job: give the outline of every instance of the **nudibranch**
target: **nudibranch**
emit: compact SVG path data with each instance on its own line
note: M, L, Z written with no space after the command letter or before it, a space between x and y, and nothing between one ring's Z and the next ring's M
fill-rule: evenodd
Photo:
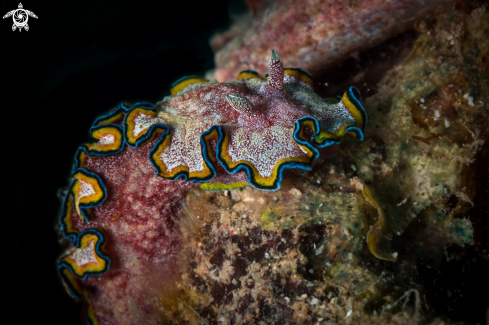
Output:
M359 99L359 92L352 86L335 105L314 94L311 75L299 69L285 69L276 52L272 51L267 79L261 78L256 72L249 70L240 73L237 80L219 83L195 77L181 79L173 85L170 96L165 98L154 107L135 107L127 112L123 125L126 142L129 146L137 147L157 137L158 141L150 151L149 158L159 176L172 180L180 179L195 182L209 182L216 178L218 166L230 174L245 172L249 184L261 190L278 190L286 168L310 169L311 164L319 155L318 149L337 143L346 132L362 140L367 118Z
M193 76L180 79L172 85L171 94L155 105L142 102L133 104L122 103L106 114L96 119L90 131L95 142L82 145L75 154L71 184L66 192L59 218L60 232L70 243L71 247L59 262L58 273L68 293L76 300L83 299L89 301L95 287L105 285L103 274L107 271L113 277L125 273L123 265L133 263L122 256L129 251L146 257L141 263L148 263L152 255L156 262L164 260L155 255L177 246L172 240L171 222L172 206L193 186L203 183L208 185L207 189L221 189L250 185L261 190L279 190L286 169L310 170L312 162L320 157L320 149L340 142L343 135L348 134L362 140L367 122L367 115L360 101L360 94L356 88L350 87L341 98L324 99L315 94L311 75L298 68L285 68L276 52L272 51L267 75L263 77L253 70L243 71L233 80L220 83ZM92 317L97 304L90 302Z

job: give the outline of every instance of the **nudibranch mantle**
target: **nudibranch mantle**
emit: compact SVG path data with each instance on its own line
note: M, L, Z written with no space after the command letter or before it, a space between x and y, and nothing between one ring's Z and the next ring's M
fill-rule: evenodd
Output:
M314 93L311 75L301 69L284 67L276 52L272 51L268 74L263 78L251 69L241 72L235 80L219 83L198 77L182 78L172 86L171 95L154 105L149 103L120 104L107 114L96 119L89 132L96 141L81 145L75 155L71 182L65 193L59 220L60 233L69 241L70 247L59 261L58 273L65 288L74 300L86 300L89 304L88 319L95 323L94 305L89 299L94 293L87 284L94 283L94 276L99 286L111 285L100 276L108 271L111 266L113 275L131 271L120 266L134 261L123 261L123 255L146 256L142 264L152 260L149 255L155 256L160 271L165 264L167 250L175 248L178 244L172 226L173 207L194 185L188 182L200 182L202 188L211 190L228 189L250 185L261 190L279 190L285 169L310 169L313 161L319 157L321 148L338 143L345 133L362 140L367 121L358 90L351 86L341 98L323 99Z
M319 155L318 148L338 143L345 132L363 140L367 117L359 99L359 92L352 86L336 104L325 100L314 93L310 75L299 69L285 69L276 52L272 51L269 76L265 79L247 69L236 80L220 83L195 77L184 78L176 82L172 88L172 95L165 98L153 107L134 107L128 110L124 120L124 131L127 145L138 147L159 136L148 157L159 176L172 180L180 179L195 182L221 181L217 172L218 164L231 175L241 171L246 173L248 183L261 190L279 190L284 170L288 168L310 169L311 164Z

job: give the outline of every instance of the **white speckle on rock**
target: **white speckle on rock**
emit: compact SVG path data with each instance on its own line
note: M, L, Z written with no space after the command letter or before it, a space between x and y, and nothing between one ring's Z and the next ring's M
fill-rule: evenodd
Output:
M473 106L474 106L473 97L469 95L471 94L467 93L462 96L468 101L468 105Z
M318 255L319 255L323 252L324 246L321 246L315 250L315 254Z
M290 194L298 196L301 196L302 194L298 189L294 188L292 188L289 192Z
M351 168L353 171L357 171L357 169L355 165L353 164L352 163Z
M399 206L400 206L406 203L407 202L407 198L406 198L398 204L396 205Z
M316 305L318 301L318 299L317 298L313 298L310 302L310 305Z
M351 317L352 311L353 310L349 310L347 313L345 318L349 317L350 315Z

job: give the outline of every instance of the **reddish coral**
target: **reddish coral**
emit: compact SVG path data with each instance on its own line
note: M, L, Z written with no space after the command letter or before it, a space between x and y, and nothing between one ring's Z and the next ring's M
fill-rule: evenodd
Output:
M447 9L452 4L452 0L429 0L420 2L416 0L397 0L393 1L373 0L331 1L278 0L280 1L248 1L253 17L243 17L235 23L230 32L215 36L211 42L216 52L216 68L213 77L220 81L233 79L241 70L251 68L261 72L266 72L265 58L268 54L268 46L272 43L287 64L300 67L314 74L332 66L357 52L373 46L400 32L412 27L415 21L432 15L437 12ZM226 45L222 44L232 38Z

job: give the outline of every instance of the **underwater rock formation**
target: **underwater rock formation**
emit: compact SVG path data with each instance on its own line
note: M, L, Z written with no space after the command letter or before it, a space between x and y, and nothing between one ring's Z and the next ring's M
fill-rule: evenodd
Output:
M415 22L450 8L453 4L453 0L429 0L425 1L407 0L384 1L379 0L327 1L309 1L291 0L269 1L251 1L247 1L252 14L239 18L228 32L216 35L211 43L216 54L216 68L212 77L219 81L229 80L243 69L253 69L264 74L267 68L265 63L271 43L285 61L292 66L298 66L315 75L353 55L412 27Z
M391 69L378 85L376 93L365 100L370 122L363 143L347 137L312 171L301 176L289 174L279 191L268 194L249 189L218 193L196 191L187 199L186 218L181 220L186 238L196 240L189 249L194 259L182 280L187 292L195 292L211 298L203 315L213 315L224 324L257 323L278 323L414 324L419 323L446 324L451 322L439 319L422 296L424 292L417 266L436 269L447 255L447 245L474 245L474 232L487 232L487 228L474 230L468 217L473 210L475 193L474 167L485 163L476 160L481 150L487 147L489 85L488 68L489 41L484 37L489 31L485 9L478 9L467 15L454 12L436 17L438 21L419 24L420 34L409 57L401 64Z
M76 300L87 303L87 320L94 324L336 324L385 324L442 323L424 296L417 266L422 265L435 269L444 258L447 245L473 245L478 231L469 218L476 199L473 165L481 164L479 153L487 147L489 86L489 50L487 12L480 8L467 15L452 12L418 25L419 35L410 54L403 63L391 69L377 85L375 93L363 100L369 123L353 88L340 98L321 99L314 94L310 75L298 69L284 69L275 52L271 56L268 80L251 71L243 71L236 80L220 83L195 77L180 80L173 86L171 95L155 106L145 103L123 104L95 121L91 134L100 141L82 146L76 155L72 181L65 195L59 229L66 249L59 262L59 274L68 293ZM267 130L279 125L282 129L269 136L289 135L269 143L283 142L283 146L268 146L256 136L248 140L245 134ZM272 161L274 150L285 148L290 155ZM273 161L267 168L261 164Z
M377 87L377 93L366 100L372 127L368 140L356 147L357 153L345 148L346 152L339 152L343 159L353 166L348 172L371 184L371 189L378 194L375 207L379 212L379 223L370 232L371 236L391 238L402 233L413 221L423 223L422 228L432 228L430 233L420 229L417 240L421 241L419 250L441 249L442 245L431 245L428 240L440 243L461 240L444 236L440 228L469 229L466 220L454 218L473 206L473 181L470 170L476 155L486 141L488 85L487 66L484 61L487 56L488 44L480 32L487 29L482 20L485 10L476 10L465 20L453 13L440 18L437 25L423 25L418 39L410 56L406 59L405 64L394 68ZM383 243L377 242L372 250L376 256L389 260L388 240ZM436 254L434 263L438 264L441 254ZM388 231L381 235L380 224Z

